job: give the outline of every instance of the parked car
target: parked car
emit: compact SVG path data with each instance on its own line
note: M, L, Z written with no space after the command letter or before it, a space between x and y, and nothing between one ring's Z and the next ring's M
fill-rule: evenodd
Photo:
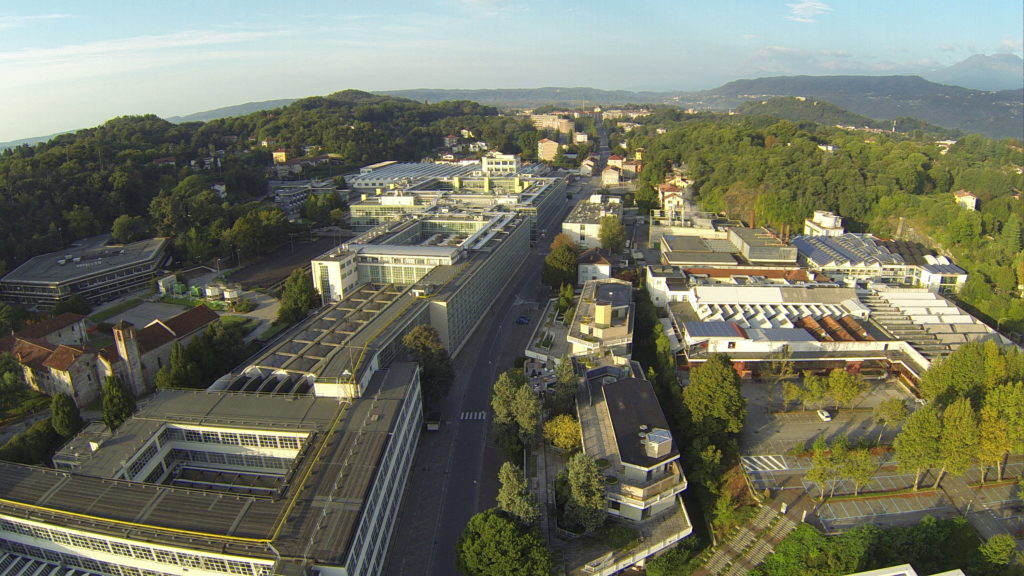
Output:
M524 316L520 316L516 319L516 323L519 324L524 325L529 323L531 319L529 316L528 316L522 315Z
M824 422L828 422L832 420L832 414L828 410L822 409L818 409L817 412L818 417Z

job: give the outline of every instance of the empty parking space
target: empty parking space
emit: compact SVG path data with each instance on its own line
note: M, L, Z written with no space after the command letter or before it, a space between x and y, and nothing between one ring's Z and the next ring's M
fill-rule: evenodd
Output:
M819 517L827 530L844 528L863 523L884 523L896 516L953 513L952 504L941 491L923 494L905 495L896 497L876 498L864 500L830 501L823 505L819 512Z

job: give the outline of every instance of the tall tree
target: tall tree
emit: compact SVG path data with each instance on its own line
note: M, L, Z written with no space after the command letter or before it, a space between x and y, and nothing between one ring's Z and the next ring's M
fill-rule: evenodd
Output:
M977 459L982 467L982 482L985 482L988 471L991 465L995 465L997 469L997 481L1001 481L1003 474L1003 463L1006 456L1012 447L1008 425L1000 416L999 412L993 404L985 403L980 412L980 420L978 432L978 446Z
M930 404L913 412L906 421L900 433L896 438L893 444L895 452L894 456L901 470L914 472L915 478L913 487L914 491L918 491L922 471L940 463L941 457L940 438L942 434L942 427L936 411Z
M120 377L116 375L106 376L102 389L102 398L103 418L105 423L110 430L114 430L132 415L135 409L135 400Z
M942 432L940 445L941 467L935 481L934 487L938 487L944 475L947 471L955 475L962 475L975 463L979 442L977 417L968 398L959 398L946 408L942 417Z
M859 495L860 490L871 480L878 466L873 457L868 450L862 449L850 451L844 471L844 476L849 477L854 485L854 496Z
M155 380L156 387L162 389L181 389L197 387L196 367L187 357L185 348L180 342L176 341L172 345L168 363L157 372Z
M56 432L65 438L70 437L79 431L83 427L83 422L78 409L71 397L65 393L56 393L51 400L51 424Z
M885 428L895 428L907 418L907 410L905 402L902 398L893 398L884 401L877 405L874 411L873 416L875 424L882 426L877 441L880 442Z
M548 576L551 569L551 561L548 552L541 539L534 532L528 532L493 509L473 515L462 534L457 545L457 560L459 570L468 576Z
M550 245L550 250L553 251L561 247L567 247L575 253L578 253L578 247L570 235L563 233L558 233L553 239Z
M690 412L695 424L704 427L711 427L715 431L736 434L742 429L747 412L747 403L740 390L740 381L727 355L713 354L708 357L707 361L692 370L690 383L682 392L683 400Z
M495 414L495 422L499 424L511 424L515 422L513 407L517 390L526 383L525 375L521 369L510 369L500 374L492 387L491 394L491 406Z
M536 436L540 418L541 402L529 385L524 384L515 391L512 403L512 411L515 422L518 428L520 437L524 444L529 444Z
M598 238L601 248L615 254L619 254L625 249L626 243L626 239L625 228L619 218L613 215L605 215L600 220L600 225L598 233Z
M829 374L828 383L829 396L836 402L836 410L841 404L851 408L854 400L867 389L866 383L860 376L851 374L842 369L836 369Z
M422 324L415 327L404 336L402 342L422 369L421 376L421 385L425 399L431 402L438 400L446 394L449 387L454 378L454 368L448 352L444 347L436 330L428 325Z
M577 255L572 247L561 245L550 252L545 258L541 274L543 283L555 289L565 284L575 284L577 279Z
M320 304L320 297L313 287L310 274L299 268L295 268L285 282L281 297L281 302L277 317L277 323L292 324L306 317L310 309Z
M557 413L572 413L575 406L575 397L579 383L578 378L574 372L572 360L568 355L564 355L558 362L555 369L555 379L553 401L553 411Z
M603 524L606 514L604 479L594 460L583 452L578 452L571 457L567 463L566 467L569 489L569 499L566 505L565 512L568 522L579 526L587 533L594 531Z
M498 508L518 520L525 526L532 524L541 514L535 496L529 489L528 483L522 470L516 465L510 462L504 462L499 471L499 478L500 486L497 496Z

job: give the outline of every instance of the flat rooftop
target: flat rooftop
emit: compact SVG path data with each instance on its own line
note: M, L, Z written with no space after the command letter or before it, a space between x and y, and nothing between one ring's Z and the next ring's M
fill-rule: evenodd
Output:
M595 202L589 200L578 203L564 221L565 224L595 224L599 223L601 218L607 215L612 215L617 217L621 217L622 207L620 203L616 202Z
M374 169L370 172L346 178L347 184L353 188L377 187L381 181L390 180L407 180L411 182L429 178L437 178L457 176L469 173L480 168L479 163L467 164L408 163L397 163Z
M166 410L163 422L205 423L222 427L296 427L315 431L297 460L292 481L280 499L256 497L119 480L0 462L0 512L16 518L31 517L54 524L126 538L221 553L287 561L303 559L308 562L338 565L343 563L373 479L417 367L409 363L397 363L375 374L363 399L341 403L337 399L274 397L212 392L160 391L142 408L143 421ZM120 428L100 450L118 451L121 441L126 448L133 438L130 420L123 439Z
M905 265L905 260L900 254L891 252L885 245L870 235L847 233L836 237L813 236L798 236L792 240L792 244L797 247L800 255L819 267L830 265L874 266Z
M101 274L151 261L160 258L169 240L165 238L155 238L122 245L109 244L110 234L80 240L77 245L62 250L33 257L3 277L0 282L52 284L74 281L78 279Z
M647 455L640 437L641 426L647 426L646 431L651 431L657 428L668 430L668 424L658 402L652 385L649 381L637 378L628 378L602 384L602 393L606 401L619 455L622 462L645 468L649 468L679 456L677 444L673 438L671 450L661 458L653 458Z

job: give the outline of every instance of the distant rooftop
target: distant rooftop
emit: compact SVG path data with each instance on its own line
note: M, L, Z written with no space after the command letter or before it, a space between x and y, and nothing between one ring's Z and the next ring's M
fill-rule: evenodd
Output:
M390 181L399 182L404 181L411 183L429 178L450 177L469 173L480 168L479 163L467 164L395 163L376 168L366 173L347 178L347 184L353 188L372 188L381 186L382 182Z
M141 264L162 257L162 253L169 241L167 238L155 238L122 245L108 243L112 237L108 234L81 240L77 244L62 250L33 257L3 277L2 282L50 284L75 281L75 280Z
M902 256L892 252L881 242L870 235L847 233L836 237L812 236L798 236L791 241L797 248L802 256L819 267L834 265L870 266L903 265L907 263Z

